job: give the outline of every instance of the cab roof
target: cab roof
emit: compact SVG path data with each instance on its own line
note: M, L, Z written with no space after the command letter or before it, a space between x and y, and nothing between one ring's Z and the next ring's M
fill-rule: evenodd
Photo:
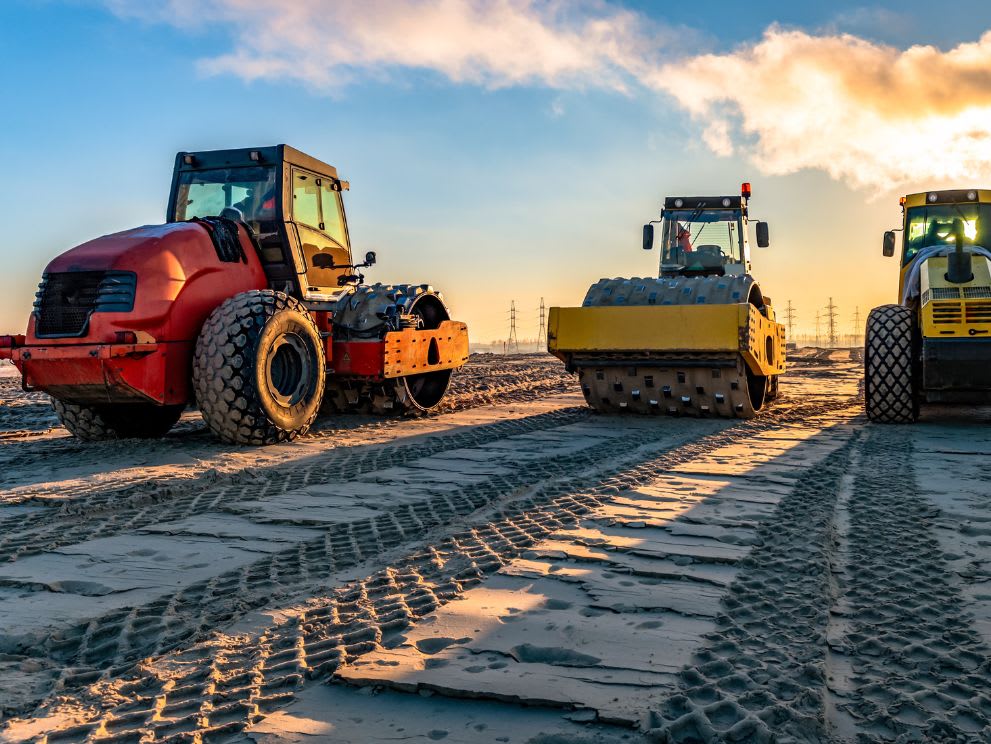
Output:
M936 190L906 195L901 202L906 207L916 207L928 204L976 203L991 203L991 190L971 188L972 189Z
M176 172L206 170L219 168L242 167L261 165L275 165L286 162L339 181L336 168L285 144L273 146L206 151L179 152L176 157Z
M664 211L677 210L718 209L746 209L746 199L740 195L733 196L687 196L667 197L664 201Z

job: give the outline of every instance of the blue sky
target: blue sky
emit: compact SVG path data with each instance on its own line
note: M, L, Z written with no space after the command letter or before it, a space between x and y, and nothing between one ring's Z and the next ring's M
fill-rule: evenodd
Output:
M202 62L235 52L269 32L263 20L199 23L138 12L124 0L116 3L7 0L0 8L0 61L4 69L3 152L12 176L0 186L6 224L0 250L6 268L0 289L0 333L23 329L38 279L47 261L70 246L104 233L163 220L174 153L179 150L289 143L335 165L353 185L346 199L355 249L377 249L381 264L367 274L371 281L429 281L442 290L480 342L503 337L510 299L520 307L521 335L535 335L536 304L578 304L589 284L601 276L650 275L658 257L638 250L640 224L654 216L665 194L734 192L742 179L754 182L753 211L772 224L772 249L755 255L755 273L778 305L792 298L804 327L833 294L844 316L894 298L896 265L879 257L880 232L898 221L897 194L946 183L970 185L984 174L983 150L962 154L971 169L921 171L918 182L865 155L865 183L855 184L857 165L834 165L849 145L842 132L823 131L832 144L820 153L784 153L783 133L765 129L740 133L729 153L703 139L726 94L719 90L706 112L694 111L693 83L709 71L703 59L678 83L667 66L708 54L723 57L758 45L769 27L803 31L810 66L838 51L816 45L843 32L870 46L897 54L914 45L934 45L940 54L979 39L991 25L991 3L958 1L948 7L930 2L872 3L596 3L574 12L609 17L628 9L636 21L624 36L648 49L650 70L634 70L637 60L621 62L622 88L600 83L615 67L611 60L562 82L534 73L521 82L504 82L499 60L481 77L455 79L448 67L403 58L347 64L347 81L326 85L290 72L250 80L236 70L212 71ZM338 49L340 38L314 30L290 62L322 60L322 48ZM755 64L754 78L764 82L745 95L772 104L774 74ZM880 138L914 112L898 112L857 139ZM983 107L981 81L969 94ZM730 101L747 115L749 102ZM252 47L253 61L270 52ZM550 24L558 36L572 27ZM336 77L343 66L327 63Z

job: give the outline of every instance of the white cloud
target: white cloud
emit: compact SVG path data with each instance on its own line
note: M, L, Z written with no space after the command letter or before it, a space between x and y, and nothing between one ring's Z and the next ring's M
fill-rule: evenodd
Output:
M348 83L356 74L382 76L395 68L415 68L438 72L454 82L497 87L526 84L566 87L591 86L625 90L630 79L645 69L667 34L655 27L649 36L639 33L644 19L632 12L594 0L364 0L172 0L156 5L137 0L107 0L112 10L121 15L186 27L222 24L233 30L236 51L201 61L207 73L231 73L246 79L291 79L324 89Z
M300 82L321 89L334 89L364 77L386 77L400 68L432 71L454 82L494 88L519 85L660 92L674 99L699 125L701 142L719 155L743 155L768 174L784 174L818 168L855 187L883 190L928 180L966 182L991 177L991 31L976 41L944 51L928 45L899 49L846 34L813 34L771 27L760 40L725 53L674 58L678 38L685 35L603 0L297 0L170 0L158 5L132 0L106 0L116 13L183 27L230 28L235 50L201 60L201 68L209 74L232 74L247 80L276 79Z

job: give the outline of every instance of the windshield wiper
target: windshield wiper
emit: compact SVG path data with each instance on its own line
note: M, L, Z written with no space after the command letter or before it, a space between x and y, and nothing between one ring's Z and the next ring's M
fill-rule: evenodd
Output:
M701 215L705 208L704 204L700 204L690 215L687 222L690 224L696 221ZM693 247L697 239L706 224L703 222L698 231L691 239L691 244Z

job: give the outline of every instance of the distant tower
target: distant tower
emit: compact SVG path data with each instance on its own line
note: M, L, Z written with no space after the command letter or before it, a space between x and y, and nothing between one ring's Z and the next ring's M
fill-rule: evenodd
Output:
M816 313L815 338L815 346L818 347L821 345L820 339L821 335L821 313L818 309Z
M793 322L794 322L795 315L791 300L788 300L785 315L788 332L788 341L794 342Z
M507 345L508 348L513 349L518 353L519 349L518 342L516 324L516 314L515 301L511 301L510 316L510 330Z
M828 344L831 348L837 346L836 327L837 309L833 301L832 297L830 297L829 302L826 308L827 312L828 330Z
M853 339L851 344L852 346L859 345L859 340L861 333L861 321L859 311L859 306L856 306L855 309L853 321L854 331Z
M541 351L546 344L546 312L544 298L541 296L539 310L539 327L537 341L537 350Z

